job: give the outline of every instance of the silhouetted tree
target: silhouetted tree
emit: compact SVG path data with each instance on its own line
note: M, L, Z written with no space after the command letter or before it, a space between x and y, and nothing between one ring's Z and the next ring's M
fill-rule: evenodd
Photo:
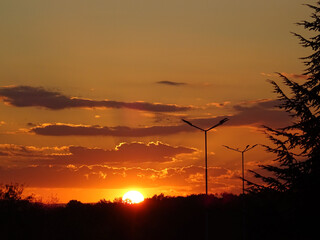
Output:
M33 196L28 196L24 198L22 196L24 190L24 186L21 184L16 183L13 183L9 184L0 184L0 200L32 200Z
M320 88L320 1L318 1L316 6L305 4L314 10L310 21L303 21L296 24L302 26L314 35L306 39L301 34L293 33L300 40L300 44L304 47L313 50L312 54L302 59L307 68L304 73L307 79L304 83L299 83L290 79L282 74L278 74L286 87L282 89L276 81L270 81L274 88L274 92L278 95L280 102L279 108L284 110L289 113L293 120L292 124L284 128L276 129L265 126L267 136L274 144L274 146L265 146L268 151L277 155L276 161L277 165L261 165L262 168L273 174L263 175L252 171L256 177L262 179L265 184L261 185L251 183L251 191L259 191L269 189L279 192L305 192L309 190L313 191L319 184L320 144L320 98L319 94Z
M67 203L66 207L69 208L78 208L82 206L83 205L80 201L76 200L71 200Z

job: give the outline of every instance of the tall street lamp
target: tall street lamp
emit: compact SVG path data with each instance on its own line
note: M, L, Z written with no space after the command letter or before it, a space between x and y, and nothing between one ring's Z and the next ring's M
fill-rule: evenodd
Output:
M207 159L207 132L223 124L230 119L226 118L224 118L218 123L207 129L203 129L193 124L186 120L182 119L182 121L193 127L202 131L205 133L205 175L206 191L206 195L208 195L208 182Z
M207 161L207 132L214 128L223 124L230 119L226 118L224 118L218 123L207 129L203 129L193 124L186 120L182 119L182 121L193 127L202 131L205 133L205 176L206 192L206 196L208 196L208 186ZM209 238L209 215L208 210L206 207L205 222L205 239L208 240Z

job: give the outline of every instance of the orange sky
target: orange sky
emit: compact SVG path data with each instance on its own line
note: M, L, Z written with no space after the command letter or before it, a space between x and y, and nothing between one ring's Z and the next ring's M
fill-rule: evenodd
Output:
M97 1L64 1L1 1L0 6L0 101L0 183L17 182L25 184L27 193L34 193L45 202L58 198L61 203L74 199L86 202L95 202L101 199L112 200L123 195L127 190L140 190L147 198L155 194L184 195L204 192L204 134L181 122L182 117L203 128L210 127L225 117L231 118L228 122L208 133L209 193L229 192L237 193L241 192L240 165L241 155L226 149L222 145L243 148L249 144L268 144L260 126L283 127L291 120L287 115L274 107L278 102L267 79L280 80L274 72L280 72L297 81L303 81L301 74L304 68L299 59L307 54L290 32L304 32L293 24L308 17L309 9L301 5L314 1L287 0L253 1L180 0L160 1L151 0ZM246 154L246 169L256 169L258 164L271 162L274 156L265 153L263 148L259 146Z

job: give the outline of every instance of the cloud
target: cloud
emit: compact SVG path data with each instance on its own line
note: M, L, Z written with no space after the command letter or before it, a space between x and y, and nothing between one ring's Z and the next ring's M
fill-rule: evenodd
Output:
M263 72L259 73L263 76L270 77L279 76L274 73L268 73Z
M166 81L159 81L155 83L159 84L173 86L180 86L187 85L187 83L181 82Z
M131 167L132 168L125 167L95 166L88 167L86 166L43 166L9 167L0 168L0 182L19 182L29 187L62 188L127 188L131 186L138 186L142 188L161 187L188 187L192 191L193 189L203 191L204 181L203 173L204 169L198 166L194 166L167 168L157 170L149 168ZM229 170L217 167L208 169L210 175L209 184L219 184L225 187L230 179L227 174L233 174Z
M65 96L59 92L55 92L46 90L40 87L22 86L10 86L6 87L0 87L0 98L6 103L16 107L43 107L52 110L59 110L69 108L124 108L136 110L156 112L174 112L187 111L193 108L190 106L180 106L173 104L150 103L141 101L131 102L121 102L117 101L105 100L100 101L88 99L72 97Z
M102 136L125 137L136 137L159 136L170 135L185 132L197 131L196 129L189 126L182 122L177 125L155 126L137 128L133 128L124 126L108 127L104 127L97 125L78 125L62 123L48 123L35 126L30 128L29 132L39 135L52 136ZM219 128L227 126L244 126L261 127L262 125L266 125L275 128L287 126L290 122L291 118L287 112L280 110L275 106L280 105L278 100L263 99L261 100L249 101L240 103L231 107L235 113L232 115L217 116L206 118L187 119L194 124L205 129L214 125L224 118L229 118L230 120Z
M226 101L222 103L218 103L214 102L206 104L207 108L208 107L223 108L226 107L226 106L231 104L231 103L230 101Z
M154 143L142 143L134 142L130 143L123 143L114 148L109 150L98 148L91 148L76 146L52 147L43 147L23 146L8 144L1 144L0 149L7 154L0 157L2 164L4 159L10 159L11 165L7 164L0 166L0 182L17 182L22 183L29 187L64 188L127 188L131 186L148 187L162 187L163 190L171 188L177 189L182 187L189 189L190 193L203 192L204 188L204 167L193 165L179 166L163 168L161 164L158 164L156 169L147 164L148 168L142 167L141 163L146 162L159 163L170 161L181 154L193 154L197 149L178 146L172 146L160 142ZM208 177L209 186L214 188L214 192L224 192L233 188L235 183L241 184L239 179L235 177L238 172L221 167L208 167ZM129 165L129 161L138 165ZM113 163L118 161L118 165ZM43 158L39 157L43 154Z
M53 155L64 154L68 154L67 149L67 147L43 147L27 146L12 144L0 144L0 156L4 156L16 158L19 157L23 158L24 157L35 159L39 158L44 159L52 158L50 157Z
M244 126L261 127L262 125L266 125L274 128L278 128L283 127L288 125L292 119L287 112L286 112L276 107L281 103L277 100L267 99L260 99L262 100L249 101L240 103L232 106L232 108L235 113L232 115L227 115L215 117L195 119L191 119L192 123L203 128L207 128L211 127L215 123L223 118L229 118L229 121L220 127L235 126Z
M288 73L282 72L281 74L288 78L290 78L301 79L306 80L310 78L310 75L300 74Z
M280 74L288 78L290 78L306 80L311 77L309 76L311 75L299 74L291 73L281 72ZM260 73L262 76L271 77L279 77L279 74L277 73L265 73L264 72Z
M96 125L77 125L60 123L56 123L52 124L49 123L30 128L32 129L29 131L38 135L55 136L103 136L126 137L139 137L154 136L175 134L186 131L190 131L190 128L184 125L170 126L155 126L139 128L132 128L124 126L110 127L103 127Z
M89 148L81 146L71 146L44 148L38 148L31 146L24 146L9 144L0 144L0 156L10 157L15 162L22 162L26 164L47 165L70 165L68 164L77 165L90 165L110 163L145 163L150 162L154 163L169 162L181 154L191 154L198 150L180 146L172 146L159 142L142 143L140 142L132 142L130 143L122 143L115 147L115 149L108 150L99 148Z
M278 128L286 126L290 123L291 119L288 113L276 107L280 104L279 100L262 99L262 100L251 101L232 106L234 107L232 108L238 112L231 118L230 125L250 125L258 127L262 125L266 125L274 128Z
M122 143L114 149L110 150L106 150L98 148L88 148L84 147L74 146L69 147L70 155L61 155L55 156L52 162L54 164L84 164L89 165L111 163L139 163L154 162L152 163L168 162L172 161L177 155L182 154L190 154L196 151L195 149L184 147L180 147L172 146L159 142L152 142L147 144L139 142L133 142L131 143Z

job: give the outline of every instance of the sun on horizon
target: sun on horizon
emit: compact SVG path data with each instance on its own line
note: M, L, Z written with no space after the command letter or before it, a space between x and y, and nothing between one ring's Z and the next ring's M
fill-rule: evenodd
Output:
M133 191L129 191L123 195L122 200L125 203L133 204L140 203L144 201L144 197L139 191L131 190Z

